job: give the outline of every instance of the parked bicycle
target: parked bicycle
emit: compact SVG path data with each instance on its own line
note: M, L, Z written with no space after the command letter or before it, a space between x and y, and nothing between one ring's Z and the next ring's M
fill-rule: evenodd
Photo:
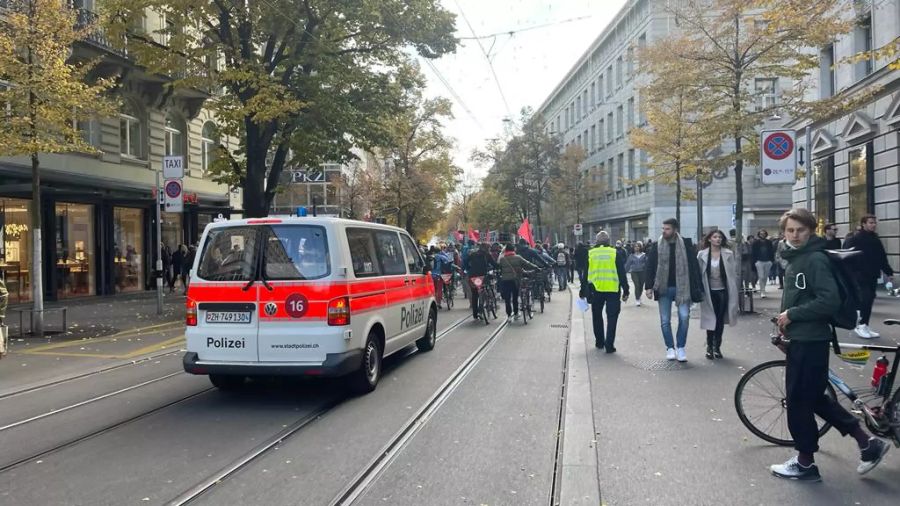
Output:
M891 353L895 356L889 371L890 360L883 356L878 359L870 386L852 388L830 368L826 395L837 401L837 391L852 404L851 413L863 419L871 432L879 437L893 441L896 447L900 447L900 388L894 389L900 355L900 344L894 347L851 343L838 343L839 348L860 351L840 354L843 360L860 365L865 364L872 352ZM771 443L784 446L793 446L794 442L788 429L785 381L786 360L774 360L757 365L748 371L738 383L735 392L735 407L740 420L753 434ZM772 343L784 352L789 344L777 327L772 335ZM820 438L831 428L829 424L817 418ZM884 325L900 325L900 320L890 319L884 321Z

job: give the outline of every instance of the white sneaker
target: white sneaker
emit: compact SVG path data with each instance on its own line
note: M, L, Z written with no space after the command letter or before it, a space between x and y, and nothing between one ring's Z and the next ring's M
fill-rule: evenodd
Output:
M767 298L766 293L765 291L760 291L760 298L763 299Z
M675 360L676 358L676 350L673 348L667 348L666 356L667 360Z
M855 329L857 336L864 339L872 339L873 337L869 331L868 326L864 324L859 324Z
M687 362L687 360L686 353L684 348L677 348L676 352L677 360L680 362Z
M636 300L635 302L635 306L638 307L640 307L642 305L640 300Z
M866 324L867 325L864 325L866 329L873 339L874 338L879 338L881 334L873 330Z

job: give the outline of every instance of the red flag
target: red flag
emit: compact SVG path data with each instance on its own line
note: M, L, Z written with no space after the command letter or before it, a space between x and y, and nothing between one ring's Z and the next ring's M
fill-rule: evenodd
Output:
M535 247L535 243L532 234L529 222L527 218L525 218L522 224L519 228L517 232L520 237L525 239L531 247Z
M478 230L473 230L470 226L468 230L468 238L477 242L480 240L480 235Z
M457 231L453 233L458 243L462 243L464 237L461 231Z

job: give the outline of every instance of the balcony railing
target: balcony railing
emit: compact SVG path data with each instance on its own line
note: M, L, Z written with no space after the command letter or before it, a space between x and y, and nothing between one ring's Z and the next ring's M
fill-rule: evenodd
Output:
M78 29L93 25L93 29L88 32L85 37L87 41L101 48L126 58L127 54L124 41L119 41L113 42L107 36L104 29L96 24L100 17L96 13L84 8L77 8L76 26ZM0 0L1 3L7 0Z

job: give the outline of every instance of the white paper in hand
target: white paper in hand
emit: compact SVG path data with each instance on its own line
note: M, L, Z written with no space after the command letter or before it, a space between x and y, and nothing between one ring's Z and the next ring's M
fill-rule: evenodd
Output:
M580 311L585 312L589 309L589 305L585 298L579 298L576 302L577 306Z

